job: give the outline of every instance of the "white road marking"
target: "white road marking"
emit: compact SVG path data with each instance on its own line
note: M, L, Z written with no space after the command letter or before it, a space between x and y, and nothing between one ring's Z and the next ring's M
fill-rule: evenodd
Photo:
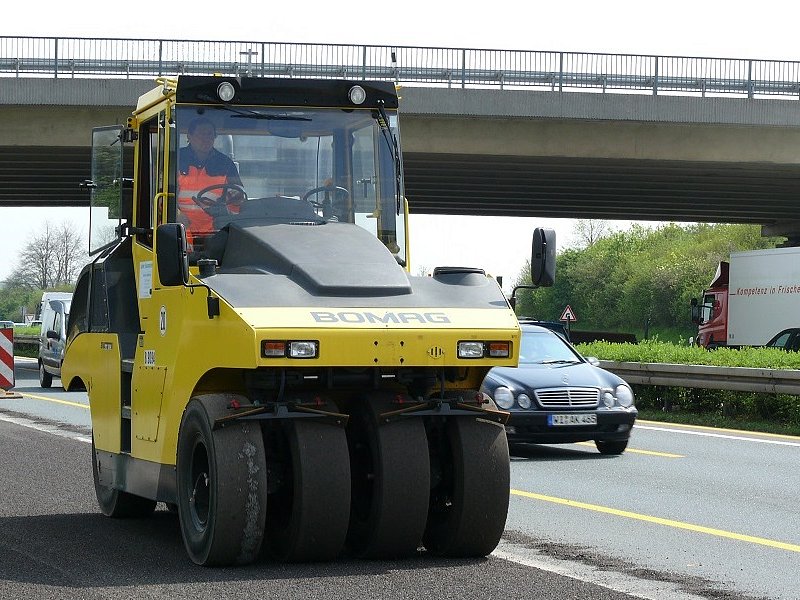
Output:
M21 426L58 436L86 443L91 443L91 436L67 430L60 429L52 425L42 423L38 423L32 420L23 417L11 416L6 414L0 413L0 420L12 423Z
M733 440L778 445L785 446L800 447L800 443L769 439L762 439L754 437L729 435L725 434L713 433L702 431L690 431L682 429L672 428L666 428L640 425L636 424L634 429L641 429L691 435L710 437Z
M551 557L539 551L501 539L492 556L525 566L542 570L606 588L618 592L625 593L644 600L707 600L707 597L703 597L681 590L677 583L639 578L620 572L602 569L582 562Z

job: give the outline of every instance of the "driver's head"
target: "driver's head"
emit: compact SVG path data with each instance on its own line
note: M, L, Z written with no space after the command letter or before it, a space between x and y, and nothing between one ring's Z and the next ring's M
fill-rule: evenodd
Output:
M216 136L216 130L214 124L207 118L203 117L199 117L192 120L189 125L187 133L187 138L190 146L199 154L207 154L213 147Z

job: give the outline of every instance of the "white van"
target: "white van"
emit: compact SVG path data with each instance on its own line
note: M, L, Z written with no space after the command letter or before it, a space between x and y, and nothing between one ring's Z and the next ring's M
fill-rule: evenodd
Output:
M47 292L43 294L40 312L41 322L41 328L38 357L39 379L41 387L46 388L51 387L53 377L60 377L66 339L67 324L72 297L72 293L56 292Z

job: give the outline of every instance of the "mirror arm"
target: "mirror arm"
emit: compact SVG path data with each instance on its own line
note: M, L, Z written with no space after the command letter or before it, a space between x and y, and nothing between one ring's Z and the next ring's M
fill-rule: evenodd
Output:
M193 294L195 288L205 288L207 292L207 308L208 318L212 319L216 316L220 316L220 305L219 298L212 295L211 288L207 285L202 283L198 284L190 284L184 283L183 287L190 289L190 293Z
M133 235L142 234L146 235L154 233L152 228L131 227L127 223L123 223L114 229L116 234L119 238L125 237L129 237Z
M518 285L513 288L511 296L509 299L509 303L512 309L516 309L516 299L517 301L516 294L517 290L522 289L529 289L534 290L539 289L540 286L534 285Z

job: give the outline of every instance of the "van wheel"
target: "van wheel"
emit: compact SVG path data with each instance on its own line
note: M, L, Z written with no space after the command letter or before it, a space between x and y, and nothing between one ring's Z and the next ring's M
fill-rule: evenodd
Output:
M39 363L39 377L40 387L45 388L51 388L53 376L45 370L43 363Z

